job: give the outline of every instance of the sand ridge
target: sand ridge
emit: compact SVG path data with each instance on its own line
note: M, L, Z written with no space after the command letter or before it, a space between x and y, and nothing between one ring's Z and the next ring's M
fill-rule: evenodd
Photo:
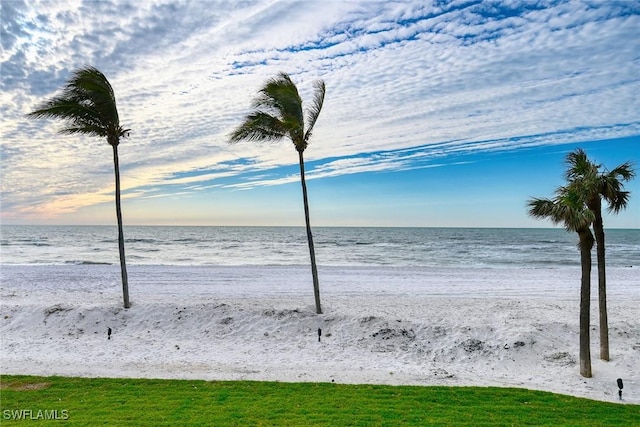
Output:
M305 296L263 297L185 298L175 302L163 295L137 301L129 311L119 307L111 294L95 298L84 292L68 293L62 303L4 292L2 296L2 373L24 374L236 380L308 381L426 385L470 385L520 387L545 390L608 401L617 401L616 378L625 380L624 403L640 403L640 330L637 319L630 318L629 313L637 313L637 302L610 302L611 313L626 313L625 317L612 320L610 326L612 360L604 363L597 358L597 333L594 328L592 339L593 378L586 379L579 376L577 310L575 302L538 299L462 298L389 295L326 295L324 314L317 315ZM111 340L107 336L107 327L112 329ZM594 326L597 320L592 312Z

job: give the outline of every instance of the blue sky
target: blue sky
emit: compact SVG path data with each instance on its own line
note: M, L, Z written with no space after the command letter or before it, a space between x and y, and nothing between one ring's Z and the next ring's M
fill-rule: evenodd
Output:
M133 132L119 147L125 224L272 225L300 225L304 224L297 156L291 142L227 144L228 135L250 109L252 98L265 80L281 71L289 73L305 99L309 99L315 79L326 81L326 100L305 155L312 225L514 227L545 227L551 224L527 218L525 203L530 196L550 197L561 182L565 155L579 146L594 160L610 168L627 161L640 164L640 2L470 1L183 1L3 1L0 74L2 223L114 224L113 169L110 146L98 139L58 134L59 122L26 120L24 115L58 91L74 70L89 63L105 73L114 87L122 124ZM640 228L640 177L625 186L633 194L628 209L619 215L605 217L606 226Z

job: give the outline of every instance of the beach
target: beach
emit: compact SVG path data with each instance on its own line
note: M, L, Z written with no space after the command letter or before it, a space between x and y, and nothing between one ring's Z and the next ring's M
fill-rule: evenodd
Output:
M315 314L309 266L129 266L131 309L123 309L118 266L85 264L79 265L2 265L0 373L11 374L223 380L251 380L389 384L517 387L542 390L613 402L640 404L640 292L638 267L615 267L608 270L611 362L599 360L596 277L592 280L591 339L593 378L580 377L578 363L579 267L551 268L512 268L320 267L320 280L323 314ZM623 401L618 400L617 378L624 380Z

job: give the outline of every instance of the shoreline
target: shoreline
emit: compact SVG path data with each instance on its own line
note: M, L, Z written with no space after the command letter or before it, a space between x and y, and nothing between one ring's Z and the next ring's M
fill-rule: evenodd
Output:
M460 297L522 297L579 300L580 267L544 268L420 267L376 266L320 266L319 270L321 293L336 295L365 294L370 292L397 295ZM137 296L162 295L186 298L196 295L204 297L226 296L233 297L261 295L312 295L310 267L306 265L196 265L192 266L174 265L127 265L133 303ZM90 264L43 265L22 265L0 264L1 277L0 292L43 291L53 293L69 290L107 295L121 293L120 265ZM640 275L638 267L607 267L608 297L640 300L640 288L636 284ZM593 267L592 272L593 294L597 292L597 269Z

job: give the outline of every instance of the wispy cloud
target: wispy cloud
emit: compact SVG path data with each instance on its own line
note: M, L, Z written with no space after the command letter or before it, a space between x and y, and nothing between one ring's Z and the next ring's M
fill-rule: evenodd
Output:
M110 148L104 141L58 136L56 122L27 122L24 114L57 91L75 68L89 63L103 70L115 88L122 123L133 130L131 138L123 141L120 152L124 190L129 197L158 197L164 188L180 188L192 194L212 188L248 188L289 183L296 179L296 153L290 145L226 144L229 131L240 122L262 81L280 71L291 73L305 100L310 97L313 79L323 78L328 86L325 104L307 153L310 179L377 171L407 170L463 161L460 154L640 134L640 49L640 5L636 2L496 2L352 1L346 2L263 0L205 2L195 1L75 1L11 1L2 3L2 48L1 65L2 213L4 217L61 213L107 200L113 180Z

